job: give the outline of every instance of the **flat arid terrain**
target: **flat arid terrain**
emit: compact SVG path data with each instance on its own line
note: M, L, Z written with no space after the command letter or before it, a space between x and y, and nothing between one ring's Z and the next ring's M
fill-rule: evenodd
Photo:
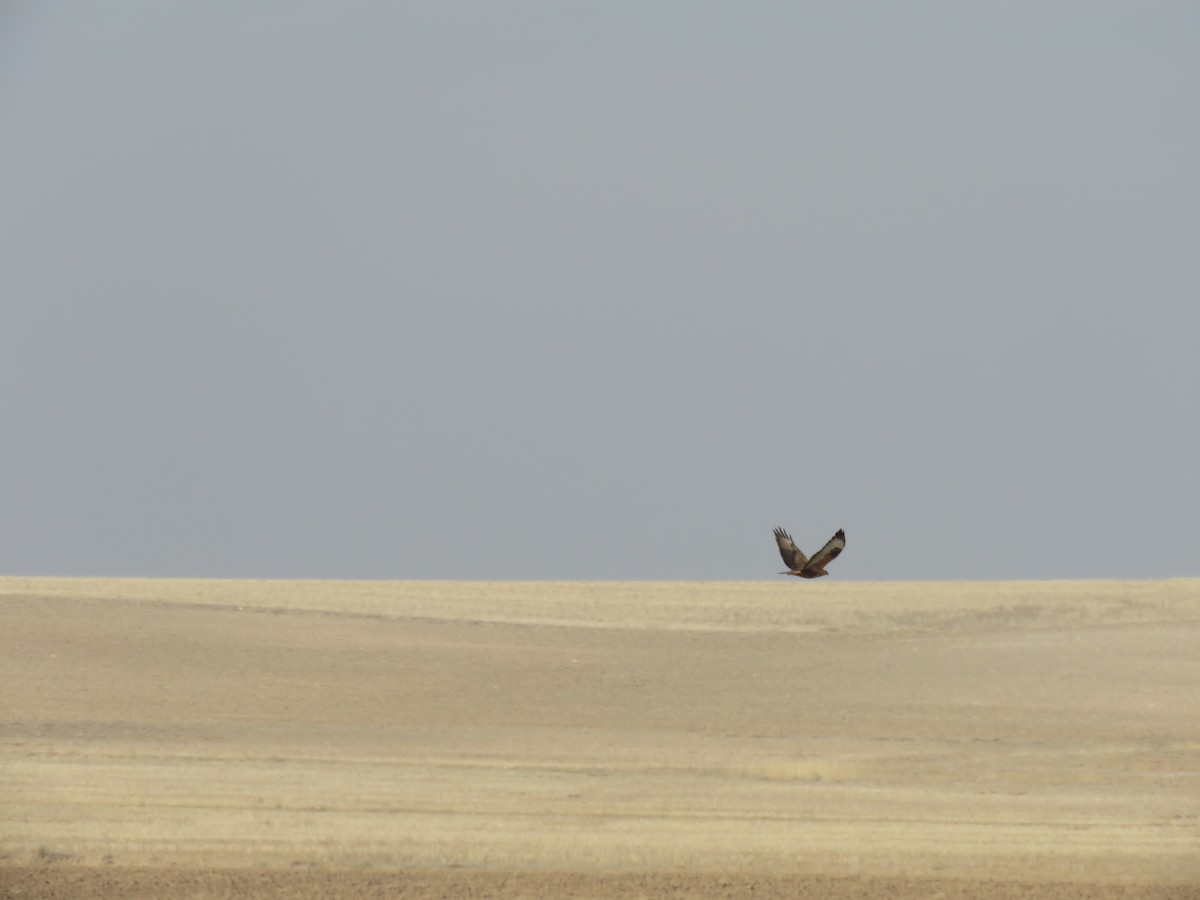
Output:
M1200 580L942 583L753 582L739 583L359 582L0 578L0 897L972 897L1200 898Z

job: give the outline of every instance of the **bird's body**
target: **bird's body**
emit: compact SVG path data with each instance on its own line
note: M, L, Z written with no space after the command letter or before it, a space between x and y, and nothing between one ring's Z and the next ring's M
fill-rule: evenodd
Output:
M810 579L822 577L828 574L825 567L837 557L846 546L845 532L840 528L831 539L810 559L802 553L785 530L777 527L773 531L782 558L789 570L778 574L789 575Z

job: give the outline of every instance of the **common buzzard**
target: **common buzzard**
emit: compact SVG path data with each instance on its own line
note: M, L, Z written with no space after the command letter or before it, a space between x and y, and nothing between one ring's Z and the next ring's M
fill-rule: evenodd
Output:
M784 529L776 527L773 532L782 558L789 571L778 573L811 579L828 575L824 567L837 558L846 545L845 533L841 528L810 560L799 550L788 533Z

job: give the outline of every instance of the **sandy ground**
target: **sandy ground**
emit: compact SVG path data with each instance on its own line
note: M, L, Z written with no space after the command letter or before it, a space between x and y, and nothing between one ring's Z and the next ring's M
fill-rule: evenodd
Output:
M1200 897L1200 579L1147 582L877 583L422 583L0 579L0 897L570 897Z

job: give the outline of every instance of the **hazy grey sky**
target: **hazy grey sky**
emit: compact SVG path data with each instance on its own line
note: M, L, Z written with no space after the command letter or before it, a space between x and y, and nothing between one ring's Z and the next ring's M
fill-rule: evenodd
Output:
M0 14L0 354L3 490L0 500L0 569L3 573L366 578L756 579L780 570L770 530L782 523L809 552L842 526L850 543L833 572L840 579L1146 577L1200 575L1200 4L1181 2L774 3L285 2L7 4Z

